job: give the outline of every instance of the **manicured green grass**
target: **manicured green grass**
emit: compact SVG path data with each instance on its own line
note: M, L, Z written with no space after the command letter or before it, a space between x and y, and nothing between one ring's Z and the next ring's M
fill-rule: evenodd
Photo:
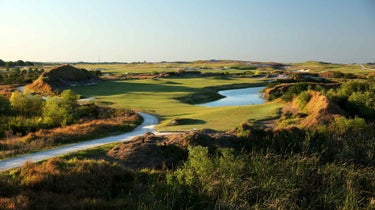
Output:
M371 72L373 72L373 70L366 69L362 69L362 67L358 64L342 64L328 63L324 63L313 61L309 61L301 63L296 63L292 64L292 68L295 69L310 69L310 72L314 72L333 71L339 71L343 73L364 74ZM367 65L364 66L367 67Z
M105 81L93 86L77 87L72 88L75 92L86 97L95 97L96 101L113 105L119 107L125 107L157 115L161 121L158 130L162 131L199 129L202 128L208 128L220 130L227 130L232 129L248 119L257 119L257 120L274 116L282 105L279 103L268 103L263 105L234 107L225 107L209 108L182 103L174 98L181 97L202 92L202 88L215 86L219 86L241 84L246 84L249 86L253 86L264 81L259 79L247 78L217 79L219 78L211 78L165 79L127 80L119 81ZM193 123L189 125L167 126L170 121L179 118L191 118Z
M213 62L203 61L198 61L187 63L139 63L117 64L79 64L73 65L78 68L83 68L89 70L95 70L100 69L104 73L122 74L129 73L143 73L166 72L182 70L190 69L195 69L200 71L204 73L207 72L228 72L224 68L229 68L233 66L237 66L242 65L237 61L232 61L228 60L228 61ZM233 70L233 69L229 71L232 73L240 73L245 71L243 70Z
M100 70L104 73L124 74L125 73L151 73L157 71L165 71L168 69L173 70L177 70L174 68L167 68L167 66L160 64L154 64L144 63L146 64L141 63L139 64L79 64L73 65L78 68L83 68L89 70Z
M235 128L243 122L250 120L257 120L275 117L278 115L278 110L284 105L281 103L274 102L258 105L241 106L229 107L207 108L199 112L185 115L182 117L194 120L197 124L170 126L168 126L168 121L164 122L158 126L158 130L173 131L185 131L195 129L200 129L209 128L224 131Z
M139 63L117 64L76 64L75 67L91 70L95 70L100 69L104 73L118 74L135 73L146 73L167 72L183 70L189 69L193 69L198 70L203 73L232 73L230 74L242 73L249 71L253 73L257 73L257 71L264 71L273 70L272 68L268 68L264 69L260 68L259 70L236 70L230 68L240 67L246 65L241 62L228 60L225 60L216 62L202 61L197 61L186 63ZM366 74L375 71L370 68L375 68L364 63L364 67L370 69L364 69L358 64L346 64L326 63L314 61L308 61L300 63L292 63L290 69L293 70L305 69L309 69L311 73L321 72L328 71L339 71L343 73Z

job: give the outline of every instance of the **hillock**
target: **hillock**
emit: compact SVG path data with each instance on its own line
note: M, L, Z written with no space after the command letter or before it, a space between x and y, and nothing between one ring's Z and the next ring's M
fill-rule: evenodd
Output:
M211 152L213 152L218 148L231 148L235 147L238 140L236 136L231 134L225 133L210 132L204 130L200 131L193 131L186 133L167 135L155 135L151 133L147 133L142 136L136 137L131 141L128 141L116 146L107 152L107 156L113 158L127 167L135 169L150 168L155 169L172 168L178 165L180 161L185 161L188 156L188 146L199 146L197 145L208 147Z
M30 85L26 86L27 89L31 89L32 91L40 93L49 95L53 95L63 90L73 86L88 85L96 84L101 80L97 76L84 69L79 69L69 65L63 65L58 67L54 68L49 71L44 73Z
M293 101L288 103L282 110L282 115L280 121L279 126L283 127L296 126L302 128L307 128L312 127L318 125L327 124L335 119L335 118L346 115L344 111L329 99L325 96L319 92L313 91L306 93L310 95L308 101L301 101L300 97L293 98Z

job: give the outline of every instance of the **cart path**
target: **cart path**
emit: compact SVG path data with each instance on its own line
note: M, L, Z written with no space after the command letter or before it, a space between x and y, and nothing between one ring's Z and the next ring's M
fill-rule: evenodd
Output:
M51 158L74 152L91 148L115 142L122 142L131 140L134 137L142 135L148 132L155 132L155 126L158 122L158 120L155 116L143 113L139 113L143 118L144 122L132 131L119 135L115 136L111 136L93 140L86 141L78 143L71 144L48 150L38 152L24 155L16 157L3 160L0 160L0 171L7 170L18 167L20 167L26 162L37 162Z

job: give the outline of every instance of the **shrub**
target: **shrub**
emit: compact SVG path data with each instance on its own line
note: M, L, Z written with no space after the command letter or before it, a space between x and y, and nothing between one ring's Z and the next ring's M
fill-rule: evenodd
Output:
M367 119L375 119L375 92L371 90L372 91L358 92L354 92L349 96L348 100L350 108L351 108L356 111L358 115Z
M375 84L369 81L366 82L350 81L342 84L342 85L337 91L331 90L327 92L328 97L331 99L353 116L357 115L366 119L372 120L375 119Z
M310 101L311 97L311 95L309 91L305 91L301 92L298 96L297 99L299 103L299 106L302 108Z
M289 87L288 88L286 92L285 91L281 97L284 101L290 101L296 96L302 92L308 90L308 86L307 83L303 82L299 82Z
M0 115L4 115L9 114L10 110L10 105L9 100L5 97L0 95Z

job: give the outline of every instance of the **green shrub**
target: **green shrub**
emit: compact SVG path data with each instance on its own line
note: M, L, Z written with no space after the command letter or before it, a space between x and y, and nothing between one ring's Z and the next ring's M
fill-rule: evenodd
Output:
M304 91L300 93L297 98L298 102L300 107L302 108L310 101L311 97L311 95L309 91Z
M302 92L308 90L308 86L307 83L303 82L298 82L300 83L293 84L292 86L288 87L287 91L283 93L284 94L280 97L285 101L290 101L296 96Z
M342 85L337 91L331 90L326 93L328 97L339 105L350 114L353 116L357 115L366 119L372 120L375 119L375 84L369 81L363 82L354 81L350 81L342 84Z

